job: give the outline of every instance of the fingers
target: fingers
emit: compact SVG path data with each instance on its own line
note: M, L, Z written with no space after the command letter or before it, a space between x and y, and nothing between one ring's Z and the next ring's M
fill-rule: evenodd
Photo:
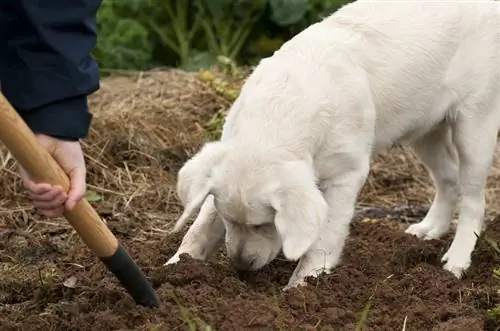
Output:
M58 217L62 216L64 209L64 204L67 200L67 196L62 187L57 185L55 186L45 183L36 183L29 179L23 179L23 185L27 191L33 205L37 210L41 214L48 217Z
M38 133L37 138L41 144L54 158L59 164L64 172L68 174L70 181L70 187L67 193L59 186L55 186L45 183L36 183L32 181L26 171L21 167L19 167L19 172L23 181L23 185L28 192L33 204L37 209L40 214L50 217L58 217L63 215L64 210L72 210L76 205L85 195L86 188L84 155L79 142L62 140Z
M23 185L30 195L31 196L41 196L45 195L51 191L52 187L52 185L45 183L36 183L33 181L29 179L23 179Z
M53 199L58 195L64 192L61 186L53 186L49 184L45 183L36 183L28 179L23 180L23 185L32 199L36 200L45 201L49 201Z
M67 195L61 186L53 186L47 183L37 183L30 179L26 171L21 167L19 167L19 174L21 175L23 187L26 189L34 207L36 208L38 213L47 217L58 217L62 216L64 209L64 203L67 199Z
M29 195L34 207L43 215L50 217L57 217L62 216L64 209L69 211L73 209L80 200L85 197L86 187L86 178L85 169L76 168L69 173L70 181L70 189L68 193L64 192L63 188L57 185L55 186L45 183L37 183L28 178L27 177L25 172L21 170L21 174L24 176L23 181L23 185L28 192Z
M84 198L86 191L86 175L85 168L75 168L69 175L71 184L67 199L65 205L65 209L69 211L72 210L81 199Z
M64 206L65 205L61 204L57 207L48 209L43 209L37 208L37 212L42 215L50 218L54 218L63 216L64 210Z
M54 209L62 206L66 202L67 198L67 194L56 189L52 189L43 196L31 196L32 201L34 206L38 209Z

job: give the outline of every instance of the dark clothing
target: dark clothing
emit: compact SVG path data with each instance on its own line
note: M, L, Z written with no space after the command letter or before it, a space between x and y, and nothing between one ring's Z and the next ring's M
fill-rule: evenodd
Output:
M70 140L76 140L87 136L92 117L88 109L87 96L99 88L99 72L97 63L90 55L96 43L96 16L101 0L0 0L0 83L2 92L34 132Z

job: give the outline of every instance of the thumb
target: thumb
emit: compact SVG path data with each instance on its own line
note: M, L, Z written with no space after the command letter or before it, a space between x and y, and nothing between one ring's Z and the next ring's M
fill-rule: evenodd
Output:
M84 168L77 167L72 170L69 174L70 184L70 188L68 193L68 197L65 204L65 209L69 211L73 209L80 200L85 196L86 190L86 173Z

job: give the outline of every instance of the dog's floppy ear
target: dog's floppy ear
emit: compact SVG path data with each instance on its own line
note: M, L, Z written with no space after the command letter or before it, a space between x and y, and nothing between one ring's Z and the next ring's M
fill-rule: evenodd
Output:
M223 158L228 147L220 141L210 142L205 144L202 149L183 165L178 174L177 185L177 193L181 202L184 207L184 212L177 221L174 227L173 232L177 231L184 226L192 215L199 210L212 189L213 185L211 177L212 171Z
M322 226L327 218L328 206L321 192L317 187L314 175L311 169L306 162L292 161L284 164L280 169L279 174L270 195L270 204L276 210L274 222L282 242L282 249L286 258L290 260L297 260L306 252L319 236Z

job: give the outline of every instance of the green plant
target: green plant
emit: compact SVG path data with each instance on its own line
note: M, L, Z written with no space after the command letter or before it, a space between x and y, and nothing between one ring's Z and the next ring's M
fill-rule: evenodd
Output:
M195 0L197 11L197 16L203 29L207 44L207 51L213 56L223 56L234 62L248 39L254 25L260 18L266 5L266 1L228 0Z
M195 36L199 29L201 22L196 18L192 20L191 13L192 8L189 1L165 0L142 0L146 2L144 8L138 11L138 17L147 25L160 41L163 47L166 47L173 51L179 58L179 66L183 68L187 68L192 58L198 57L193 46Z
M95 202L100 202L103 200L103 196L99 195L98 193L94 191L89 189L90 190L87 190L85 197L87 201L92 203Z
M196 70L213 66L221 56L239 64L253 63L263 56L268 56L296 33L352 0L191 0L104 0L98 12L98 44L94 53L102 68L119 69L145 69L157 66L168 66L179 67L186 70Z
M499 245L496 241L489 237L484 234L481 237L477 236L481 239L482 238L495 253L500 257L500 249ZM491 318L495 320L499 320L500 322L500 304L497 304L497 305L491 308L487 309L486 314ZM492 273L493 278L494 278L499 281L499 286L498 290L500 293L500 266L493 268Z
M297 23L303 19L307 12L309 8L309 0L270 0L269 2L271 10L271 18L273 21L281 26L288 26Z
M97 44L93 54L98 60L101 68L122 68L127 69L146 68L152 63L152 52L153 46L150 40L150 31L140 22L131 17L127 17L126 12L129 5L128 1L118 2L110 0L104 0L97 14L98 28L98 35Z

